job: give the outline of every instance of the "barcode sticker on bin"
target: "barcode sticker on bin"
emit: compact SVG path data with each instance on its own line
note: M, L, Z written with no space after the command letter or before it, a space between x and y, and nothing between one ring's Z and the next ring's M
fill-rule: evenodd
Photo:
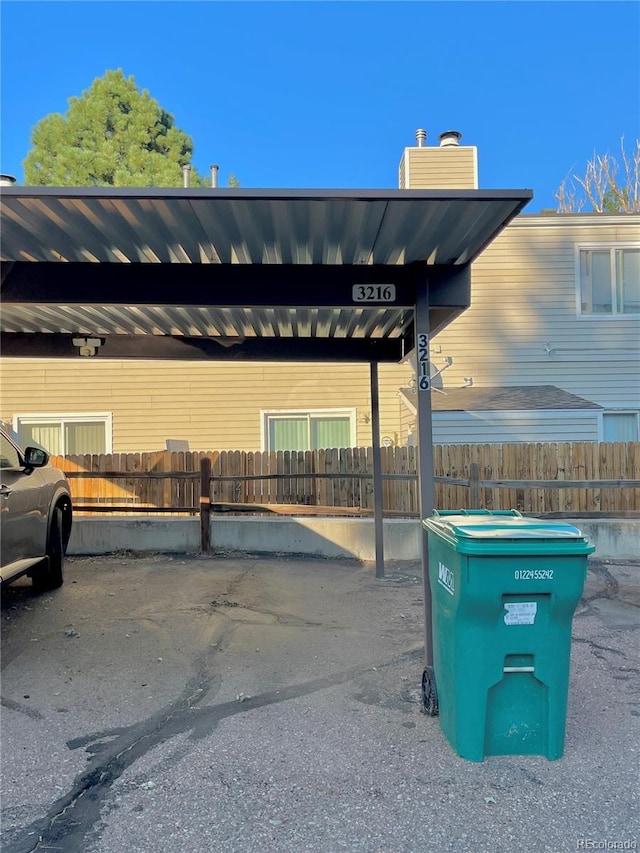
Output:
M511 602L504 605L506 612L504 618L505 625L530 625L534 624L537 611L537 602Z

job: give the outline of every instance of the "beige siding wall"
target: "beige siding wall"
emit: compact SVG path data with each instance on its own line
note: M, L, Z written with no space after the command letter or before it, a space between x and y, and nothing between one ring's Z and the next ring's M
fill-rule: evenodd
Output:
M400 189L474 189L478 187L477 168L477 148L469 146L429 147L405 148L399 171Z
M16 413L55 413L110 412L113 417L113 452L146 452L165 448L166 438L189 440L191 449L261 449L261 410L302 410L356 407L356 444L366 445L371 443L369 365L245 363L203 363L96 360L11 359L0 362L0 380L2 392L1 419L10 422ZM397 390L408 382L410 371L405 365L381 365L379 369L381 433L399 440L401 411Z
M472 267L472 306L435 339L433 359L437 366L445 356L453 357L453 364L443 375L446 387L463 386L465 377L473 377L474 386L552 384L609 408L640 407L640 319L636 316L578 316L576 294L576 252L579 245L627 243L637 240L640 233L640 216L577 215L524 216L518 218L494 241ZM546 345L557 352L547 354Z

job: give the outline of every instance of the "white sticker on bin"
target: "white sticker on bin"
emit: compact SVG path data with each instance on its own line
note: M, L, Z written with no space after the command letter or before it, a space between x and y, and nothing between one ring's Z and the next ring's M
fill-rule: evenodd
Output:
M534 624L537 611L537 602L511 602L504 605L506 612L504 616L504 621L506 625L530 625Z

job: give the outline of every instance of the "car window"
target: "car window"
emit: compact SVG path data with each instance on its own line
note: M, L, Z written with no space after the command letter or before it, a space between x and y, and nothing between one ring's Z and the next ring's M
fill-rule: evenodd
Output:
M0 435L0 468L16 468L21 467L21 461L18 453L14 446L8 440L4 435Z

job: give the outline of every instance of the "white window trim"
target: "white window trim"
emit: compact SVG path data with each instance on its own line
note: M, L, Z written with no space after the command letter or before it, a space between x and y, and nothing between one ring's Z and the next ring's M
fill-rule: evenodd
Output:
M84 412L78 413L22 412L13 415L13 430L18 435L21 422L31 422L35 421L40 424L47 424L58 425L64 422L80 423L94 421L103 421L105 425L105 453L113 453L113 416L111 412Z
M260 433L261 448L262 452L268 452L268 424L269 418L274 417L288 418L300 416L310 417L319 416L342 417L349 417L350 425L350 446L355 448L357 439L356 422L357 409L354 407L350 408L313 408L305 409L301 408L293 409L272 409L260 411Z
M619 414L624 415L635 415L639 434L640 436L640 411L636 409L606 409L598 413L598 441L604 442L604 417L607 415L615 415Z
M582 291L580 255L581 251L597 251L608 250L612 256L611 263L615 264L613 252L619 249L640 249L640 242L629 241L619 242L608 241L600 243L592 242L574 244L574 272L575 278L576 312L578 318L590 322L597 321L602 322L603 319L636 319L640 317L640 313L622 313L618 312L609 314L600 313L594 314L582 313Z

